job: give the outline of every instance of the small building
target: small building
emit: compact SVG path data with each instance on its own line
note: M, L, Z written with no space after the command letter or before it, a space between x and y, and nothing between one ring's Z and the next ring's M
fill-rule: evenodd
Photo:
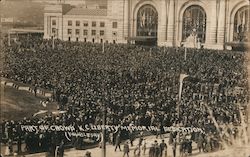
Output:
M106 41L112 43L133 43L164 46L177 46L184 45L187 47L201 47L215 49L224 49L233 45L246 44L249 40L249 0L161 0L107 0L107 7L72 6L68 4L59 4L45 6L44 21L44 38L58 38L64 40L94 42L102 42Z

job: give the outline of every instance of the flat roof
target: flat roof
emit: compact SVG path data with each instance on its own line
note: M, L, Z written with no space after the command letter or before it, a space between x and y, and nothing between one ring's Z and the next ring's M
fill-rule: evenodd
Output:
M77 7L78 8L73 8L64 15L84 15L99 16L107 16L107 9L100 9L96 8L98 9L83 8Z
M14 28L12 29L11 30L10 28L9 33L44 33L44 30L39 29L35 28L34 29L32 28Z

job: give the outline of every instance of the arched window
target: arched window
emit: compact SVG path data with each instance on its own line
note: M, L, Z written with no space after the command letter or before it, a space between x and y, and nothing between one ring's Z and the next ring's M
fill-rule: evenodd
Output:
M151 5L147 5L149 4L142 6L139 10L137 14L137 36L157 36L158 17L158 14L155 8Z
M235 15L234 20L234 32L233 39L234 41L245 42L249 40L248 34L249 30L250 27L248 26L250 25L249 22L250 21L249 18L250 18L249 15L249 10L248 6L246 6L241 8L240 8Z
M194 36L195 36L196 40L198 41L198 40L203 43L205 42L206 32L206 14L203 8L197 5L194 5L189 7L184 11L183 18L183 22L182 39L183 41L187 41L189 37Z

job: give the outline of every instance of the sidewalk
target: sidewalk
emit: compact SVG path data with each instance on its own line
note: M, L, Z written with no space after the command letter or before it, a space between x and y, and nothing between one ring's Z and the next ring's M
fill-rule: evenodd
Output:
M213 152L205 153L199 153L197 147L196 143L193 142L193 148L192 155L189 157L249 157L250 155L250 145L245 145L233 146L227 149ZM75 150L74 148L65 150L64 157L84 157L84 156L87 151L91 152L92 157L103 157L102 154L102 149L98 147L95 148L94 148L83 150ZM116 152L115 150L115 146L108 144L107 143L106 150L106 157L123 157L123 144L121 144L121 148L122 150L121 152L118 148ZM149 137L145 137L147 142L147 149L145 153L145 156L142 151L140 157L149 157L149 146L156 140L160 143L162 139L157 139L153 136L147 136ZM168 138L164 138L164 139L168 146L167 157L173 157L172 146L168 144ZM132 148L129 144L130 150L129 157L138 157L134 155L135 144L136 146L139 142L137 138L134 142L134 146ZM38 154L33 154L25 155L25 157L46 157L46 153L36 153ZM180 157L179 149L179 145L177 145L176 153L176 157ZM163 157L165 157L164 154Z
M66 152L65 151L65 156L72 157L83 157L87 151L91 152L92 157L102 157L102 151L104 151L100 148L93 148L95 149L81 150L77 150ZM124 145L122 143L121 147L122 151L121 152L118 148L115 152L115 146L111 145L107 145L106 147L106 151L107 157L123 157L123 147ZM149 136L151 137L146 137L147 145L147 149L145 153L145 155L144 156L142 151L141 153L141 157L146 157L148 156L149 146L156 140L157 140L160 145L161 139L156 139L155 140L155 136ZM133 142L134 144L134 146L132 148L129 144L130 148L129 156L131 157L134 157L134 150L136 146L139 142L139 140L137 139ZM172 156L172 152L171 151L172 148L169 144L168 146L168 153L171 157ZM165 139L166 144L168 141L168 139ZM177 149L178 151L178 148Z

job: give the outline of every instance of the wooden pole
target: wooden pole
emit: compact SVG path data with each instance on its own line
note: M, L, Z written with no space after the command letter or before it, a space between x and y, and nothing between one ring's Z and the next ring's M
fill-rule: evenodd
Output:
M102 157L106 157L106 133L105 129L106 121L106 107L103 103L103 121L102 119L103 127L102 134L103 138L102 143Z

